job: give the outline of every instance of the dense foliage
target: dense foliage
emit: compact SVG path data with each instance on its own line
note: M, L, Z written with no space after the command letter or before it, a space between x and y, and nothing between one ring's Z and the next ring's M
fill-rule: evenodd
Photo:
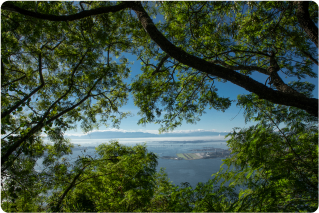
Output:
M307 77L316 78L313 67L318 65L318 6L313 2L103 2L31 2L7 2L1 4L1 158L2 210L10 212L47 211L128 211L216 211L314 211L318 205L318 99L311 97L314 85L303 80ZM120 121L128 115L119 110L126 102L130 91L133 95L135 103L140 109L140 124L154 122L161 125L161 131L172 130L184 122L196 123L207 108L225 111L231 104L232 100L219 94L215 81L224 82L228 81L248 90L251 95L238 95L238 103L245 111L246 120L258 121L257 125L244 129L234 129L227 144L232 150L232 156L224 160L227 170L220 170L208 183L200 183L193 190L186 182L179 187L171 184L163 169L156 173L157 157L152 153L148 153L145 146L127 147L114 142L97 147L95 156L84 155L73 161L67 157L72 151L73 145L63 134L68 130L76 128L79 123L84 133L103 125L119 127ZM125 80L130 74L129 61L124 57L127 53L135 55L142 64L142 73L136 77L130 85ZM255 72L265 74L264 82L255 81ZM285 82L284 76L295 77L295 82ZM36 164L40 160L44 167L36 171ZM50 143L44 143L43 134L47 135ZM152 19L157 16L161 20L154 24Z
M260 100L255 95L239 96L239 105L245 108L246 116L247 120L251 120L260 121L257 125L249 127L248 129L236 129L230 134L231 138L228 142L228 146L232 149L233 156L223 161L229 168L225 171L219 171L215 178L219 180L230 181L230 185L242 186L247 189L240 192L239 196L241 200L249 203L245 210L253 212L257 211L268 212L274 211L291 212L299 211L314 212L318 207L318 123L317 119L294 107L285 107Z

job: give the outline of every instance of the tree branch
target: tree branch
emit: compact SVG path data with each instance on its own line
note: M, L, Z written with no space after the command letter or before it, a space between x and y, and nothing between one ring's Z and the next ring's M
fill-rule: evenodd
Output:
M156 68L156 70L151 74L153 75L159 72L160 72L160 68L162 67L164 63L169 57L169 55L165 55L161 60Z
M267 80L266 81L270 78L269 84L271 85L273 84L276 88L279 91L283 92L287 94L293 94L297 96L304 96L304 95L298 92L284 83L280 76L278 74L278 70L279 72L280 68L277 62L275 55L278 52L276 48L276 53L273 51L271 51L271 55L269 57L269 66L267 69L268 74L269 76Z
M53 104L51 106L47 111L40 122L34 127L26 134L20 139L13 143L6 152L7 153L2 156L1 157L1 164L4 165L4 164L8 159L11 154L28 138L36 132L38 131L45 126L45 124L51 123L53 121L57 119L64 114L72 110L81 104L90 97L90 94L91 92L95 87L98 82L101 81L104 76L102 76L96 81L92 87L88 92L87 96L86 96L80 101L76 104L69 108L68 108L61 112L57 115L51 118L46 122L44 122L51 108L61 99L65 96L65 94L60 98Z
M72 87L73 87L73 77L76 71L84 59L84 58L89 50L86 51L86 52L80 60L80 61L75 67L72 72L71 81L69 89L57 100L48 108L41 119L37 125L33 127L30 131L21 138L16 141L11 145L3 156L1 156L1 162L3 166L6 161L7 161L9 157L25 140L45 126L47 124L53 121L61 116L66 113L75 108L82 103L89 97L91 92L94 89L95 85L104 77L102 77L96 81L96 82L93 86L89 91L87 96L86 96L80 101L76 104L69 108L68 108L61 112L57 115L51 118L46 122L43 121L48 117L48 116L52 108L70 92ZM43 77L41 72L40 78L42 82L43 81L44 83Z
M310 55L312 54L310 54L305 51L301 50L302 53L306 56L318 66L319 65L317 60Z
M75 185L76 180L81 176L84 171L84 169L85 169L87 165L83 167L79 173L75 176L70 184L64 192L60 198L57 204L54 209L54 211L57 211L57 213L60 209L61 204L64 198L67 194Z
M80 0L80 5L83 11L85 10L82 4L87 4L91 5L92 0L91 2L81 1Z
M269 57L269 54L263 52L257 51L247 51L243 50L231 49L231 50L217 54L216 56L217 56L233 52L242 52L256 54L263 55Z
M102 77L100 77L94 84L90 90L89 90L87 95L80 101L76 104L69 108L61 112L55 116L51 118L47 121L47 123L51 123L53 121L57 119L64 114L72 110L81 104L91 96L91 93L92 91L95 87L98 82L101 81L104 76Z
M297 14L298 21L300 25L309 37L311 40L317 47L318 49L318 28L311 19L310 16L308 9L309 5L309 2L307 1L297 1L299 2L294 2L294 4L297 4L297 11L296 16Z
M5 87L10 85L15 82L25 78L26 76L27 75L23 76L12 81L6 84L2 85L1 86L1 87Z
M253 71L257 71L266 75L269 75L268 71L266 69L256 66L249 66L239 65L235 66L229 65L228 64L224 62L219 60L215 60L214 62L213 60L213 63L220 64L227 68L228 68L235 71L236 70L240 70Z
M45 85L45 83L42 74L42 61L41 54L39 54L39 73L40 77L41 85L35 89L21 100L19 101L9 109L8 110L1 113L1 118L3 118L7 116L15 110L23 103L39 90Z
M63 38L56 46L52 48L47 46L46 44L44 45L43 46L41 49L45 47L46 48L52 51L60 45L66 38Z
M5 74L5 71L3 61L1 57L1 74L2 78L4 78ZM2 80L3 80L4 79L2 79Z
M53 107L69 93L74 85L73 78L75 74L75 73L80 65L81 65L85 57L89 50L88 48L87 50L82 57L79 62L74 68L71 74L71 79L69 85L69 89L61 96L52 104L51 105L44 114L42 118L39 122L39 123L43 123L45 119L46 119L50 112Z
M29 16L35 18L52 21L72 21L76 20L95 15L103 14L113 12L117 12L127 8L133 3L131 2L124 2L114 6L111 6L101 7L89 10L85 10L75 14L69 15L63 15L57 16L59 15L53 15L43 14L27 10L24 9L16 6L9 1L3 3L1 9L9 11L17 12L23 15Z
M161 49L166 52L169 56L186 65L205 73L219 77L229 81L245 89L258 95L261 99L265 99L277 104L292 106L305 110L312 115L318 117L318 99L305 97L274 90L251 78L242 74L236 72L228 68L217 65L213 63L189 54L172 44L156 27L147 13L144 9L140 2L135 2L133 6L131 7L137 15L142 25L145 30L149 35L154 42L158 44Z
M69 191L75 186L76 186L82 182L89 179L95 178L101 176L109 175L110 174L114 173L116 172L112 172L104 174L92 176L81 180L80 179L78 183L76 183L76 180L80 178L80 177L83 173L85 168L91 164L85 165L81 170L73 179L73 180L68 187L64 192L60 198L57 205L55 207L55 211L59 211L63 200ZM105 159L108 160L110 159ZM105 160L104 158L103 160Z

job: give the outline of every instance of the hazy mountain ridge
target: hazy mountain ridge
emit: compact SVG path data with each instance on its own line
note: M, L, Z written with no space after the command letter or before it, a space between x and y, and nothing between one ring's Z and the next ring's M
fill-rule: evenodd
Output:
M131 132L111 131L106 131L102 132L94 132L84 135L66 135L68 138L73 139L94 139L115 138L138 138L159 137L182 137L201 136L219 136L224 137L224 136L229 133L222 132L202 131L183 132L181 133L170 133L158 134L142 132Z

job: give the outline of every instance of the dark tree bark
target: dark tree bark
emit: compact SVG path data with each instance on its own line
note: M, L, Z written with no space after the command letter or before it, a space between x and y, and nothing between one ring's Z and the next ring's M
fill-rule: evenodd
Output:
M307 1L298 1L300 2L295 2L297 5L297 14L298 21L300 25L308 35L310 39L314 42L318 49L318 29L312 20L311 20L308 9L309 5L309 2Z
M20 13L20 14L28 16L35 18L52 21L72 21L80 19L91 16L96 15L113 12L117 12L129 7L132 3L133 2L124 2L120 4L113 6L102 7L90 10L81 11L81 12L75 14L69 15L60 15L62 16L43 14L23 9L19 7L18 7L8 1L3 3L1 9Z

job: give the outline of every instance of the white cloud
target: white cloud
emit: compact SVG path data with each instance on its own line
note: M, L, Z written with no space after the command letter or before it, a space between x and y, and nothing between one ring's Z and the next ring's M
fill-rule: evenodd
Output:
M95 130L85 133L67 133L64 135L69 136L81 136L88 135L95 132L110 132L108 131L117 132L124 132L122 133L129 132L137 132L135 131L130 131L121 129L111 128L113 129L101 130Z
M208 130L199 129L195 130L175 130L170 133L186 133L201 132L216 132L216 130L214 129Z
M140 129L137 131L133 131L135 132L139 132L148 133L155 134L159 134L159 131L157 130L144 130Z

